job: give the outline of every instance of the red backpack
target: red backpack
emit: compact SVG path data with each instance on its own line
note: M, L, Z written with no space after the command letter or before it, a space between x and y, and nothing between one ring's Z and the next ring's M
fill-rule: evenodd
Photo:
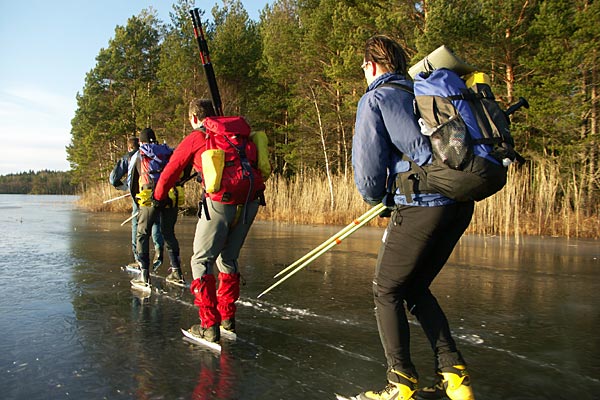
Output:
M206 131L206 149L219 149L224 151L225 159L220 188L217 192L207 194L212 200L227 204L245 204L257 198L265 188L263 178L257 166L258 154L256 145L250 139L250 127L242 117L228 116L220 116L216 117L207 117L203 124Z

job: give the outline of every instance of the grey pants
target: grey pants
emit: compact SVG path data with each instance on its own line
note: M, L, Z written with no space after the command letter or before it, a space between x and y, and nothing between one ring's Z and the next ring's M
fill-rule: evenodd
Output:
M208 198L206 199L210 220L208 220L204 211L197 223L193 245L193 254L191 261L193 279L197 279L206 274L212 274L215 262L219 271L228 274L239 272L237 262L241 248L257 213L259 205L258 200L252 201L245 206L219 203Z
M174 231L178 216L178 207L160 209L153 207L139 206L137 237L137 245L136 247L138 256L145 254L146 258L149 253L149 243L153 224L160 219L160 228L168 253L178 256L180 251L179 244ZM149 267L144 265L143 268Z

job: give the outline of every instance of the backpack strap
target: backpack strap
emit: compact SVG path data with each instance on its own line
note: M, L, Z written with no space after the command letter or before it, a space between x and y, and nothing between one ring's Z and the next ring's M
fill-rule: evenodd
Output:
M242 168L248 175L250 182L249 188L244 205L244 212L242 221L245 225L247 222L247 205L250 201L250 197L254 187L254 177L251 165L246 154L245 147L249 138L244 138L243 144L239 147L234 144L226 135L223 135L226 141L235 149L239 156Z
M417 193L428 193L430 189L427 183L427 169L419 165L403 153L402 160L410 163L410 168L408 171L399 173L396 176L392 189L393 193L397 188L405 196L408 203L413 201L413 195Z
M412 203L413 199L413 194L422 192L427 187L426 182L427 174L425 170L413 160L405 154L400 151L399 149L395 148L398 152L402 154L402 160L407 162L411 165L408 171L397 174L392 187L392 193L395 193L396 189L399 189L401 193L405 196L408 203ZM412 88L408 86L394 82L386 82L376 88L377 89L384 87L390 87L402 90L414 96L414 92ZM416 103L413 99L413 111L416 118L420 117L416 105Z

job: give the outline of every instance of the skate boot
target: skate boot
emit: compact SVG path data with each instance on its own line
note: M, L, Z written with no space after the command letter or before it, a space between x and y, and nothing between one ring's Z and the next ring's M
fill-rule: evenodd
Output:
M440 374L437 379L432 386L424 387L419 389L417 394L419 399L430 400L446 399L446 393L443 382L443 378Z
M153 272L156 272L163 262L163 249L164 248L160 247L159 248L155 248L155 257L153 263Z
M380 391L369 391L362 393L356 397L360 400L415 400L414 394L416 393L417 387L417 380L416 378L401 372L394 370L392 370L387 373L388 383L384 389Z
M138 254L138 259L140 268L140 272L137 277L132 280L131 281L132 286L138 289L146 291L150 291L150 285L149 262L149 255L145 253Z
M441 399L446 396L451 400L473 400L475 399L470 381L470 377L464 365L456 365L451 367L442 367L438 373L440 377L438 381L432 386L421 389L418 394L420 398L430 400L437 399Z
M135 270L139 271L140 269L140 264L138 261L134 261L134 262L127 264L126 268L132 271L136 271Z
M130 281L132 286L132 287L145 291L150 291L151 287L150 283L149 270L147 269L142 268L139 274L135 278Z
M166 279L167 282L183 287L185 286L185 282L181 268L181 264L180 257L178 252L169 252L169 257L171 265L170 272Z
M191 334L197 337L205 340L209 342L219 342L220 336L219 326L216 324L210 327L204 328L199 324L193 326L188 330Z
M235 317L231 317L231 318L224 320L222 320L221 325L221 327L225 330L229 332L234 333L236 332L235 327Z
M166 282L179 286L184 287L185 285L185 281L183 275L183 274L180 268L171 268L171 272L170 273L166 278Z

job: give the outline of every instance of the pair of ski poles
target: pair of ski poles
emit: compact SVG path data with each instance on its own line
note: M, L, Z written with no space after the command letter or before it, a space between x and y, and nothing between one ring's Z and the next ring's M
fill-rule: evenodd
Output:
M339 244L346 238L370 221L381 214L387 208L381 203L375 206L361 216L354 220L344 228L311 251L296 261L285 268L273 277L276 278L287 272L287 274L257 296L259 298L278 286L336 245Z

